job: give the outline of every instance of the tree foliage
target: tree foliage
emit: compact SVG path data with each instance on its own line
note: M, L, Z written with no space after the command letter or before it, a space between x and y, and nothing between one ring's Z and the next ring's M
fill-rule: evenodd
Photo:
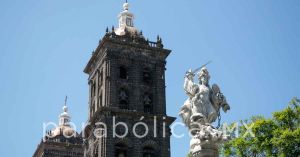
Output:
M250 120L241 121L247 125L239 125L238 130L239 136L235 137L231 140L223 145L222 152L224 156L254 157L296 157L300 156L300 99L293 98L287 108L281 111L273 113L273 117L268 119L261 116L252 117ZM246 129L250 128L254 135L255 136L250 136L252 135L246 132L250 129Z

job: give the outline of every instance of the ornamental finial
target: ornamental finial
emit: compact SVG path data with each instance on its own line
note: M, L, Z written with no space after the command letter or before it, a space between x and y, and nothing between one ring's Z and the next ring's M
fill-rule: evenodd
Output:
M123 4L123 9L125 10L129 10L129 2L128 4L127 0L125 1L127 2Z
M68 109L67 104L68 96L66 96L65 99L65 101L63 109L64 112L67 112Z
M65 100L65 102L63 108L63 112L60 114L59 119L59 124L60 126L64 126L69 125L69 123L71 118L69 114L68 115L68 111L67 102L68 98L66 95Z
M137 30L134 26L134 14L130 12L129 11L129 4L126 0L126 3L123 4L123 11L119 14L118 19L119 17L119 26L116 30L115 28L115 34L121 36L125 35L126 33L126 28L127 30L127 34L129 31L130 35L134 35L135 31L137 31Z
M65 106L67 106L68 95L67 97L66 95L65 100Z

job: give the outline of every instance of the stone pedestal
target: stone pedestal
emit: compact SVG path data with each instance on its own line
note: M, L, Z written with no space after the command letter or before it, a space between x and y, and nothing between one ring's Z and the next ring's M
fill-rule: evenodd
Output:
M228 136L225 135L220 131L216 129L209 125L202 125L200 128L194 135L190 142L190 152L192 155L192 157L219 157L219 148L220 144L228 140Z
M199 150L195 150L197 151L192 152L192 157L219 157L219 154L218 147L213 145L202 145L201 149Z

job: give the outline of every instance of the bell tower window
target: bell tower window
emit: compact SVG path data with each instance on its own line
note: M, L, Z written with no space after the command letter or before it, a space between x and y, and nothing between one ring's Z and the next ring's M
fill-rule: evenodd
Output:
M119 75L121 79L128 79L128 75L127 68L126 68L123 66L122 65L119 69L119 71L120 75Z
M143 100L144 108L144 112L147 113L151 113L152 114L153 113L152 100L151 96L148 95L150 94L145 94Z
M123 109L127 110L129 107L128 106L128 102L125 100L121 100L120 103L119 107L121 108L119 109Z
M119 144L115 145L115 157L127 157L127 147L123 144Z
M149 69L147 68L146 67L143 71L143 82L148 83L152 82L151 81L151 74Z
M119 107L120 109L124 109L128 110L129 108L128 99L128 95L126 90L122 88L120 91L119 96Z
M155 157L155 150L153 148L149 147L145 147L144 149L143 147L143 157Z

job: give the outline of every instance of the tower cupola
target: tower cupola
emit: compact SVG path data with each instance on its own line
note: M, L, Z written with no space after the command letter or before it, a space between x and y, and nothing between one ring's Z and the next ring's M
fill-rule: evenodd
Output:
M68 113L68 108L66 103L67 101L67 96L65 102L65 103L63 107L63 111L60 115L59 118L59 126L68 126L71 124L69 124L71 119L70 115Z
M134 26L134 13L133 15L130 11L129 13L129 2L128 4L127 2L123 4L123 11L119 14L118 19L119 17L119 28L116 29L115 33L120 36L125 35L126 31L127 31L133 34L137 32L137 30Z
M55 137L59 135L70 136L68 137L75 136L78 134L76 132L72 127L70 123L71 123L71 117L68 112L67 101L67 97L66 97L64 106L63 107L63 111L59 116L59 125L52 131L51 132L51 136Z
M63 112L59 115L59 125L62 126L68 126L71 124L69 124L71 120L71 118L68 112L68 106L65 104L63 108Z

